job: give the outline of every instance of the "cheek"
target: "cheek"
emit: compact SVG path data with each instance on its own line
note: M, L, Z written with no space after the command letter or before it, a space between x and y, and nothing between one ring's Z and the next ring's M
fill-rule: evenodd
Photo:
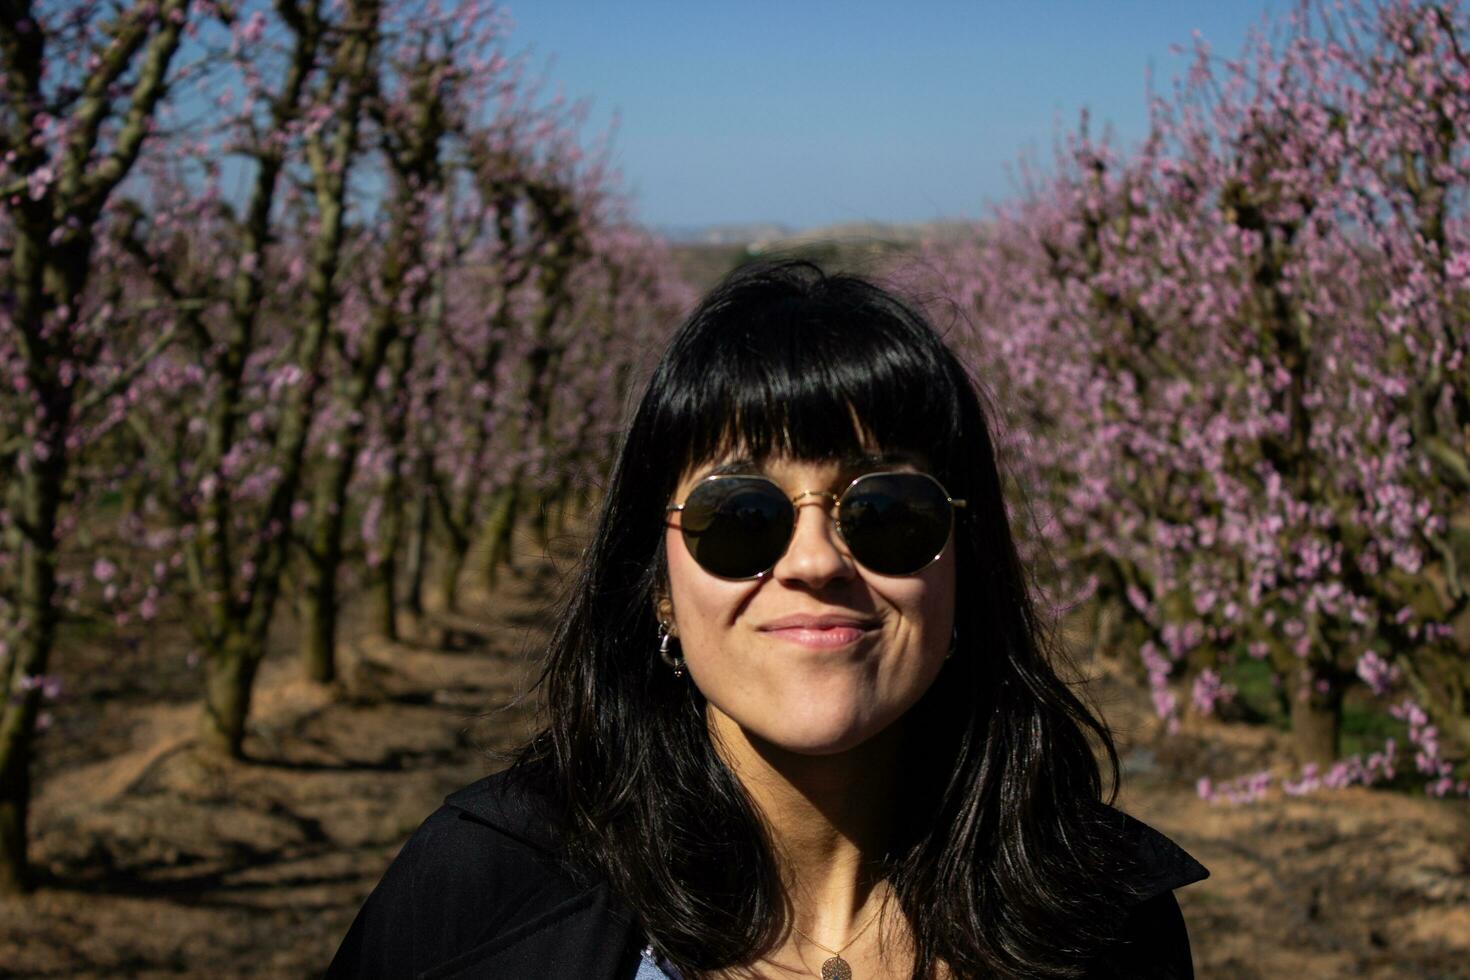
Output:
M925 620L930 624L930 631L942 638L947 646L955 619L955 587L953 561L947 561L938 581L925 591L923 602Z
M952 552L948 552L918 575L911 578L887 579L879 589L905 620L926 654L938 651L941 655L948 651L955 617L955 570Z
M711 638L709 634L729 624L753 587L751 583L726 581L717 578L701 569L689 553L679 532L671 528L665 538L670 596L673 606L674 618L680 640L686 650L704 645Z
M674 615L682 634L689 621L694 618L695 607L701 605L698 584L694 577L699 569L690 555L678 530L669 529L665 538L669 595L673 603Z
M914 685L908 696L921 696L937 678L952 650L953 630L955 619L955 582L953 561L946 555L918 577L920 581L912 584L921 586L910 597L910 604L905 610L905 617L911 620L916 629L908 655L905 685Z

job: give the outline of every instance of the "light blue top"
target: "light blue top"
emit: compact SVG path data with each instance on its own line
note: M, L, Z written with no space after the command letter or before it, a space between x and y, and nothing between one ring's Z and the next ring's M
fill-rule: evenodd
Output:
M642 950L642 956L636 973L633 980L682 980L680 973L675 967L662 962L650 946Z

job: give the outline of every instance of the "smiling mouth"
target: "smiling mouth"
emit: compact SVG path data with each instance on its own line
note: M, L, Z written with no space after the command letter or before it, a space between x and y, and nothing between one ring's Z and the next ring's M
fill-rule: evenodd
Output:
M761 630L768 635L800 646L817 649L834 649L844 647L856 642L873 631L876 627L845 624L822 627L814 626L795 626Z
M879 628L875 621L859 620L843 617L793 616L760 626L760 632L795 645L816 649L833 649L854 644Z

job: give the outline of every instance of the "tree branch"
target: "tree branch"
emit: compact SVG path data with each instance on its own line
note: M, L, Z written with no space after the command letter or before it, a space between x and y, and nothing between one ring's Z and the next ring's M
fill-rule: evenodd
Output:
M139 375L172 343L178 332L178 322L169 325L144 351L135 361L106 384L90 392L75 408L74 425L84 425L89 414L104 402L123 390Z
M105 199L130 170L146 138L158 103L167 91L167 68L179 44L181 28L187 16L188 0L162 0L158 10L159 29L149 44L132 91L122 126L112 150L83 181L74 209L87 214L96 214Z

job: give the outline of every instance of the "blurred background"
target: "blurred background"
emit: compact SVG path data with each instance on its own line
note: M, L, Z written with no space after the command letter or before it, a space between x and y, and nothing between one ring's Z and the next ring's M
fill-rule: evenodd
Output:
M0 810L0 976L317 975L401 842L446 793L492 770L535 720L534 662L607 473L625 409L680 316L722 275L757 256L796 255L893 283L924 304L990 397L1016 530L1074 680L1115 730L1123 761L1121 806L1169 834L1213 871L1180 893L1200 976L1470 977L1470 10L1452 0L1268 3L601 4L402 0L14 0L0 5Z

